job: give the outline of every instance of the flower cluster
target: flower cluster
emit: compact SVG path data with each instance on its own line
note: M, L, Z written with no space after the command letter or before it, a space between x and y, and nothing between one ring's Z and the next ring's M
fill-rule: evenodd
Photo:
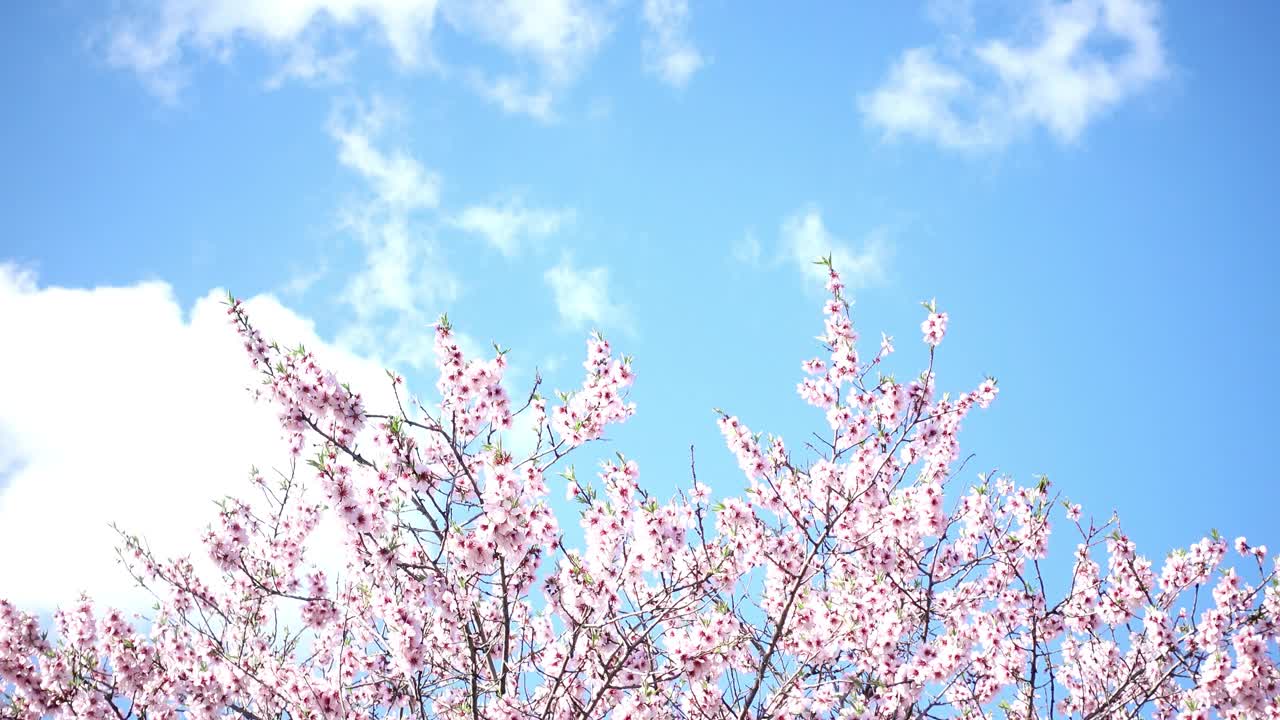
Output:
M901 381L883 366L895 346L882 334L877 353L862 355L841 276L826 260L828 283L818 355L802 363L798 394L823 417L799 454L780 437L753 433L738 416L718 411L718 427L744 478L745 492L716 498L691 465L687 488L663 499L644 487L639 463L618 453L589 481L563 459L631 417L632 364L597 334L588 340L584 382L549 409L535 385L525 406L515 408L505 387L506 351L467 359L446 317L434 327L438 400L429 406L401 399L402 377L391 373L396 406L377 414L305 349L286 350L265 341L236 300L228 311L297 459L274 483L252 473L253 497L224 500L204 537L209 563L157 557L141 539L122 534L121 558L134 578L157 598L155 612L140 618L78 598L56 612L48 635L35 617L0 599L0 718L213 718L441 718L445 720L574 720L625 719L788 720L961 717L1063 718L1280 718L1280 566L1263 545L1211 535L1155 563L1113 519L1099 523L1042 479L1026 487L999 473L966 473L959 439L962 423L999 397L993 377L959 393L942 392L932 366L949 320L931 301L921 327L929 364ZM549 487L558 472L577 507L582 544L573 548ZM1074 564L1055 577L1050 540L1055 517L1075 536ZM337 521L342 546L334 558L318 551L313 535L326 514ZM533 433L532 443L512 443L516 430Z
M551 418L553 428L569 441L569 447L575 447L602 437L605 428L610 424L623 422L636 412L634 404L625 402L625 395L634 378L630 358L613 358L609 344L600 334L595 334L587 342L588 356L583 364L587 374L581 390L567 397L565 404L554 408Z

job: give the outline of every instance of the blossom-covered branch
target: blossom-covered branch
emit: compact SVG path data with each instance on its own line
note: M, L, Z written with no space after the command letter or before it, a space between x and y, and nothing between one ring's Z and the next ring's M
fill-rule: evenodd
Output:
M211 567L159 556L140 538L122 533L121 556L136 580L156 597L155 614L136 619L81 598L57 612L52 636L31 615L0 599L0 716L7 718L434 718L486 720L841 718L1280 718L1280 586L1267 548L1237 539L1235 561L1217 533L1153 565L1113 520L1094 523L1043 480L1026 487L995 471L973 475L959 446L960 424L999 395L994 378L958 394L939 393L933 369L949 320L929 301L921 330L928 363L915 378L901 382L885 368L895 342L884 335L875 354L863 357L840 276L829 262L821 356L805 361L797 394L823 414L823 427L800 452L719 410L718 425L742 473L743 493L717 499L698 478L667 500L644 489L638 463L621 455L603 464L592 482L561 461L631 416L632 363L597 334L588 340L583 385L550 401L535 386L516 410L504 385L506 350L487 358L465 358L445 317L434 328L438 402L428 405L403 396L403 379L391 372L395 404L374 412L302 347L292 351L266 341L234 298L227 312L263 382L257 394L275 405L295 460L275 481L253 472L254 499L224 501L204 539ZM1053 518L1078 540L1069 578L1046 575ZM579 504L582 546L571 548L550 500L553 483ZM342 527L340 558L318 557L314 532L326 516Z

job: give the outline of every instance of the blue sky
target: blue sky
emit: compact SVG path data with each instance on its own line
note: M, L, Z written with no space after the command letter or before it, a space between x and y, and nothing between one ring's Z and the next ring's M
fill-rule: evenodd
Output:
M428 387L429 322L442 310L481 348L491 339L513 349L517 387L539 366L553 387L576 385L586 330L596 326L637 360L639 415L597 453L620 450L640 460L645 479L661 490L687 478L689 444L697 445L700 478L729 493L741 482L713 424L712 406L798 443L823 420L794 395L800 361L813 354L821 294L806 262L832 250L855 288L858 324L870 344L884 331L898 338L895 370L912 375L924 362L919 301L934 297L953 319L938 365L941 385L960 392L993 373L1003 390L993 408L968 420L964 440L976 469L997 467L1027 481L1040 472L1101 518L1116 508L1143 551L1157 558L1215 528L1280 545L1271 520L1280 498L1271 458L1277 424L1267 398L1275 340L1277 109L1273 4L1242 4L1227 14L1202 4L1121 0L1031 3L953 1L753 7L728 2L543 0L427 1L305 0L286 13L235 0L156 0L145 3L6 5L0 79L10 100L0 137L7 228L0 243L0 327L7 339L0 438L0 541L55 523L98 528L113 511L143 527L172 515L159 537L184 538L212 489L235 491L250 461L272 464L271 445L242 442L253 428L223 391L239 382L235 356L199 352L229 333L209 310L220 287L259 301L264 331L283 340L311 338L358 374L389 364ZM51 560L84 568L85 584L98 588L97 561L62 540L10 569L13 586ZM71 587L4 593L40 607ZM197 384L177 369L198 368Z

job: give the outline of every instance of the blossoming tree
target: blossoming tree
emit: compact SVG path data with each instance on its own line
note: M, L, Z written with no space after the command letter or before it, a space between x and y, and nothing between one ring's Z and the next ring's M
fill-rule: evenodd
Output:
M584 385L553 404L534 391L515 403L502 384L506 357L465 358L445 318L434 329L440 401L429 407L405 397L394 373L396 406L375 411L307 354L266 342L234 299L227 310L302 465L276 482L254 475L260 499L227 501L204 539L214 572L203 572L189 558L163 559L138 538L124 534L121 554L137 581L158 599L154 615L133 618L83 599L58 611L52 637L28 614L0 600L0 715L6 718L438 718L480 720L624 718L1280 718L1280 590L1265 548L1235 542L1242 559L1227 563L1228 544L1215 535L1170 555L1158 570L1111 521L1093 524L1043 482L1023 488L1004 476L965 474L957 437L963 418L998 395L994 379L954 396L937 392L932 366L948 320L931 302L922 329L929 364L915 380L901 383L880 369L894 345L885 337L874 356L861 356L839 275L830 269L822 357L806 361L799 395L826 414L818 442L801 453L723 413L718 425L746 480L743 495L717 500L695 476L673 499L656 498L641 485L637 463L618 456L591 483L565 470L565 457L631 416L632 365L598 335L589 340ZM305 549L326 512L341 520L344 555L341 563L318 568ZM1070 577L1044 578L1052 517L1079 540ZM582 547L569 548L548 497L555 483L581 504ZM525 413L532 450L516 458L502 443Z

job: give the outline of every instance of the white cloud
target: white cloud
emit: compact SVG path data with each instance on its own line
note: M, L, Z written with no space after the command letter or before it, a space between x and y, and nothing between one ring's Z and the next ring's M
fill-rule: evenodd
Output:
M355 53L349 49L322 55L311 43L300 43L289 51L288 56L281 65L264 83L264 87L269 90L278 90L291 80L295 80L314 85L332 85L344 82L349 78L350 65L355 61Z
M359 107L346 117L336 113L330 124L330 132L339 147L338 158L341 164L354 171L369 182L380 204L395 212L409 212L417 210L435 208L439 203L441 180L439 174L425 168L405 150L397 149L389 152L378 149L374 144L395 112L384 101L375 98L367 107Z
M473 89L507 113L526 115L545 123L556 122L555 98L576 81L612 31L612 24L606 7L586 0L452 0L443 6L445 18L458 30L486 41L502 49L515 58L522 69L520 74L503 73L493 74L473 69L468 74Z
M1006 126L1007 116L998 115L994 108L977 112L976 117L966 120L957 116L952 105L972 98L974 91L971 83L965 76L935 61L933 51L927 47L907 50L891 70L887 81L871 95L861 98L860 105L869 122L882 128L887 137L910 135L933 140L946 147L959 148L985 147L1001 143L1005 130L996 130L992 123Z
M627 310L610 299L609 272L606 267L580 268L574 266L571 257L565 254L559 264L544 272L544 279L552 289L560 319L568 326L578 330L617 327L630 332Z
M689 38L687 29L689 12L687 0L643 0L643 18L651 33L644 43L645 62L647 69L668 84L678 88L686 85L694 73L704 65L705 60Z
M893 251L884 230L877 230L868 235L860 249L833 235L826 227L819 211L812 207L793 214L784 220L781 227L781 253L783 259L792 262L803 275L819 285L825 283L827 276L825 269L814 262L820 258L830 255L847 286L854 289L885 283L887 264Z
M288 457L271 404L253 402L245 389L259 382L225 313L222 291L212 291L184 312L167 283L151 282L128 287L81 289L40 287L33 274L0 264L0 336L19 340L0 356L0 377L7 379L0 408L0 466L8 466L0 483L0 547L5 548L2 596L28 609L49 609L87 590L103 602L136 608L143 597L115 561L112 521L147 538L161 556L203 555L197 539L216 511L211 501L227 494L247 497L252 491L246 480L250 467L287 469ZM388 407L389 392L382 364L374 358L349 353L318 338L312 322L266 295L245 301L250 314L263 334L291 347L301 342L376 407Z
M484 205L473 205L466 208L453 219L454 224L462 229L482 236L492 246L508 258L518 255L526 242L550 237L573 220L574 214L572 210L551 210L526 207L518 196L505 201Z
M416 315L426 311L428 316L437 309L424 306L451 302L459 294L460 284L445 264L442 252L424 229L417 229L404 217L383 215L379 209L366 207L348 212L343 225L359 239L365 250L364 267L354 273L343 297L360 319L372 319L381 313L389 312Z
M342 80L354 56L349 48L326 54L316 49L325 39L337 42L357 32L371 32L388 47L399 66L409 70L425 67L448 73L449 67L432 52L431 37L441 19L462 35L505 51L519 68L530 70L528 78L501 77L472 83L474 88L509 112L518 112L546 120L553 117L554 95L573 84L612 30L607 7L583 0L292 0L288 2L261 2L257 0L160 0L137 5L118 15L104 33L106 57L113 65L133 71L155 94L173 102L180 96L193 63L204 58L227 62L245 45L263 48L280 60L280 68L265 81L270 89L293 77L309 82Z
M450 23L462 31L472 33L518 57L536 64L546 81L552 85L563 85L575 79L611 31L611 25L604 10L582 0L458 0L444 5L445 15Z
M1060 142L1075 142L1092 121L1166 75L1167 63L1158 25L1158 6L1153 0L1074 0L1042 3L1034 19L1035 37L1029 44L1002 37L979 43L969 38L967 28L961 34L955 63L939 62L937 50L927 47L906 50L878 89L859 97L858 103L867 124L880 130L886 138L912 136L950 148L973 149L1002 147L1030 129L1044 127ZM970 18L963 8L938 15Z
M337 341L350 348L369 348L397 365L422 369L433 361L431 324L461 294L461 283L451 269L447 254L436 238L436 227L452 226L478 235L508 258L518 255L527 244L547 239L576 218L572 209L531 208L516 193L488 203L475 203L456 213L440 209L442 179L405 149L393 147L385 138L400 118L394 107L377 98L334 111L329 130L337 145L339 161L364 181L368 190L341 210L340 227L360 242L363 263L351 273L339 298L353 311L351 320L340 332ZM296 285L303 290L314 278L299 276Z
M322 256L307 269L294 266L290 268L290 276L286 281L277 287L277 292L288 297L297 298L304 295L329 272L328 262Z
M558 119L553 106L554 97L551 91L544 88L534 91L527 90L525 81L517 77L505 76L489 79L479 72L473 72L471 83L476 92L486 99L496 104L506 113L519 115L523 114L545 123L553 123Z
M341 226L359 240L364 251L363 266L352 275L341 295L343 301L354 311L355 319L342 333L339 340L351 347L373 348L393 362L420 368L431 362L430 324L444 305L456 299L461 285L446 264L444 254L420 216L426 211L433 211L439 206L441 179L404 149L386 150L378 144L396 113L383 101L376 100L346 112L335 112L329 129L338 146L338 160L368 183L369 194L343 210Z
M230 59L240 42L248 42L289 57L311 41L310 34L323 28L344 29L372 26L402 66L416 67L431 59L427 44L437 13L437 0L292 0L288 2L260 2L256 0L160 0L117 17L106 36L107 59L113 64L134 71L157 94L173 100L183 88L189 55Z

